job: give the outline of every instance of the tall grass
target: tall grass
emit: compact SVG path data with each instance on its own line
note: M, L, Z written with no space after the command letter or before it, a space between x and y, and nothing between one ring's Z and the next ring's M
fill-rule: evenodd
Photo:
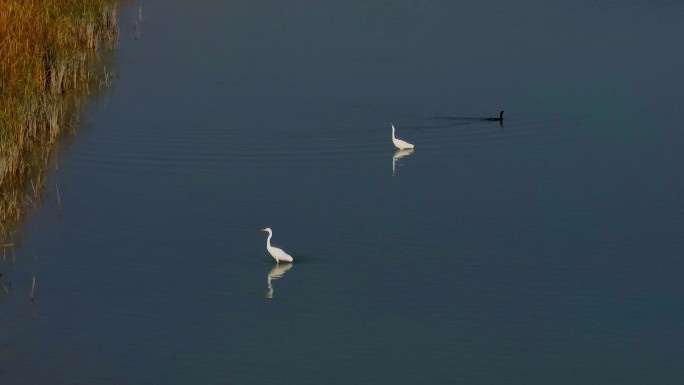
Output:
M82 95L88 94L98 82L98 72L93 70L99 47L113 47L118 37L114 0L0 0L0 241L6 238L12 227L38 197L44 183L44 179L55 140L66 129L72 129L78 117L78 101Z

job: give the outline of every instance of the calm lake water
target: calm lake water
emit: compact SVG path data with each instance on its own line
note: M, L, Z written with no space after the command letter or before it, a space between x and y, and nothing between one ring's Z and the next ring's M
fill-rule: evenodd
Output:
M0 262L0 282L13 288L0 294L0 384L680 384L684 375L684 236L683 28L684 4L679 1L343 1L169 1L128 2L120 10L121 44L110 61L119 78L88 106L77 136L61 142L58 169L50 174L42 202L23 223L19 247ZM277 266L265 250L264 226L274 228L273 243L295 256L295 264ZM391 142L390 121L398 128L397 136L416 145L411 154L397 154ZM133 25L140 4L144 21L136 41ZM480 119L496 116L505 109L504 125ZM34 274L37 280L35 304L28 300ZM55 185L62 203L58 211Z

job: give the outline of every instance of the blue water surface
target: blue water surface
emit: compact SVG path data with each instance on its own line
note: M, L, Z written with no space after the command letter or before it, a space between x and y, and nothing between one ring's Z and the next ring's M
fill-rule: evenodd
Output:
M42 200L23 223L17 246L0 261L1 282L13 289L0 295L0 384L679 384L684 376L684 283L684 218L682 52L684 4L671 1L429 1L146 1L127 2L119 7L120 45L108 63L117 75L112 87L92 97L75 137L63 139ZM276 265L266 251L263 226L274 229L273 243L295 257L293 265ZM397 126L397 136L416 145L412 153L397 153L391 142L390 122ZM497 116L505 109L503 124L482 119ZM36 276L36 300L27 299Z

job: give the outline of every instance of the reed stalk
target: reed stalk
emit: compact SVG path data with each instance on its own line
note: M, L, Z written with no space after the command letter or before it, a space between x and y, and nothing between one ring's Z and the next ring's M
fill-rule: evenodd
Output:
M0 0L0 242L5 239L32 202L37 202L44 183L56 139L64 132L74 131L73 125L78 121L80 100L99 84L100 71L94 70L99 50L115 47L118 36L115 0Z

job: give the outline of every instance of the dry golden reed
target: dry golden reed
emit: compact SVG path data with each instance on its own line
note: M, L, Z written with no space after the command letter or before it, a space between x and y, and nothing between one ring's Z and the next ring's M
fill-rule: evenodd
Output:
M44 183L53 143L60 134L77 120L77 96L86 94L96 81L97 74L92 70L95 53L101 44L111 47L117 42L116 8L113 0L0 0L0 241L5 238L13 225L36 199Z

